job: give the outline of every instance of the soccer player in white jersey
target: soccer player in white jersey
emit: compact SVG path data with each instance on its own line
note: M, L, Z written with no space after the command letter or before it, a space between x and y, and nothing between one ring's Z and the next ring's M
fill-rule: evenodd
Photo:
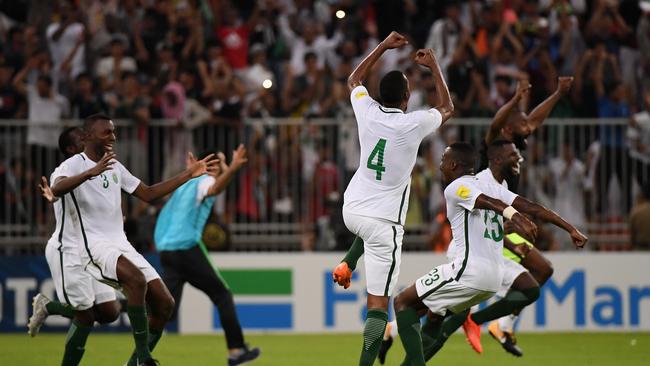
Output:
M156 364L150 352L159 340L165 325L171 316L174 308L174 300L153 267L129 244L123 229L123 216L121 206L121 192L125 191L149 203L169 193L190 179L217 169L217 162L211 155L200 161L194 160L184 172L166 181L150 186L144 184L115 159L112 147L116 140L114 124L109 117L100 114L88 117L84 123L84 152L68 159L60 165L58 175L52 177L52 193L59 198L69 194L78 217L81 234L82 265L95 278L114 287L121 287L127 296L127 312L132 326L135 343L135 353L132 358L135 364L148 366ZM92 313L87 310L75 312L75 319L86 328L92 326ZM145 299L150 311L148 319L145 305Z
M504 275L501 287L497 294L502 299L485 308L469 315L463 326L470 342L478 353L482 353L482 347L480 341L480 325L492 320L498 319L515 311L519 311L534 302L539 297L540 285L526 268L520 264L504 256L503 259ZM487 155L489 162L489 167L483 170L476 175L479 181L494 184L498 184L508 189L507 177L520 174L520 163L524 160L513 142L506 140L496 140L487 147ZM504 239L504 247L524 258L530 249L527 245L516 245L503 237L509 231L504 227L500 227L496 234L497 238ZM506 345L505 338L494 336L505 347L516 347L515 343Z
M78 244L81 239L81 234L78 217L68 194L59 199L54 197L47 183L47 179L42 177L41 189L44 197L53 204L56 224L56 228L45 249L46 259L52 275L57 295L60 301L54 301L39 293L33 299L34 310L28 324L29 334L33 337L37 334L41 326L49 315L60 315L70 319L74 318L75 309L84 310L93 308L94 320L100 323L105 324L115 321L120 314L120 304L116 300L115 290L111 287L93 279L84 269L81 263ZM66 342L62 365L77 365L84 353L83 338L88 333L75 331L80 327L85 328L73 320ZM59 138L59 148L66 158L82 152L83 148L82 137L84 132L78 127L71 127L63 131ZM53 173L53 177L58 175L58 166Z
M499 184L482 181L473 175L476 161L473 147L465 143L456 143L449 146L443 155L440 167L445 188L444 194L447 202L447 215L452 228L452 241L454 257L451 262L437 267L400 293L394 301L399 334L407 354L403 364L425 366L425 351L431 357L442 347L449 336L462 325L468 315L470 307L494 295L500 288L503 281L503 225L502 216L512 221L522 235L534 240L537 232L536 226L518 211L528 214L545 221L551 222L569 232L576 246L581 247L588 241L586 237L556 214L509 191ZM419 314L426 313L428 308L429 314L425 326L430 328L427 334L436 334L432 339L421 339ZM518 302L520 298L513 296L505 301Z
M343 218L348 229L364 241L367 293L367 317L363 334L364 339L359 365L372 365L377 355L387 320L388 299L395 287L399 273L404 220L407 210L411 174L422 139L436 130L451 117L453 106L449 92L432 50L418 50L414 61L431 69L440 104L430 110L405 113L410 94L408 81L404 74L398 71L391 71L381 79L379 87L380 102L374 100L362 83L367 77L371 68L385 51L407 45L405 37L393 31L389 36L376 47L356 68L348 79L348 86L351 92L351 101L358 126L361 150L359 167L344 193Z

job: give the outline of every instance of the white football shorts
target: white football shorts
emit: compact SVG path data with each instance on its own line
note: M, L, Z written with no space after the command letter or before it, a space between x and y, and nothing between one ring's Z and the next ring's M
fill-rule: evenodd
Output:
M353 214L344 208L342 217L348 229L353 233L364 240L364 258L367 292L372 295L379 296L391 296L397 284L400 268L402 244L404 230L402 225L385 220Z

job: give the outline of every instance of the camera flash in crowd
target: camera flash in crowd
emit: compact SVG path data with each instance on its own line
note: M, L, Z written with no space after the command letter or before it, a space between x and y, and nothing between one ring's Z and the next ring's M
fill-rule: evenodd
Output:
M336 17L339 19L343 19L346 15L345 11L341 10L338 10L336 13Z
M265 79L262 83L263 88L268 89L270 89L271 88L273 84L271 80L269 79Z

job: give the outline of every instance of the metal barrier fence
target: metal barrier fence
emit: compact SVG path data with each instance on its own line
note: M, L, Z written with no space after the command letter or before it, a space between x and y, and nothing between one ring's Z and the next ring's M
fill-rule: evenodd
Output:
M359 157L356 124L352 119L301 119L250 120L234 125L204 125L188 130L172 121L158 120L143 126L130 121L117 121L117 142L115 148L119 160L136 176L150 184L178 173L183 169L187 151L201 152L224 151L229 158L239 143L246 144L249 154L249 162L217 202L204 236L205 243L216 249L245 250L343 250L353 238L345 228L341 215L342 194L358 163ZM626 220L635 192L649 181L647 167L630 158L622 143L627 120L617 119L562 120L550 118L529 140L521 183L521 194L556 210L591 236L593 249L626 249L629 245ZM57 129L48 125L51 143L46 146L27 145L30 126L23 120L0 120L0 192L2 199L0 214L0 252L20 252L42 247L53 231L53 217L49 204L41 198L37 185L41 175L48 176L63 157L56 150ZM415 250L441 250L448 238L441 209L443 205L438 168L441 154L447 144L458 140L469 141L478 146L490 121L486 119L457 119L423 142L413 176L410 205L406 225L405 248ZM151 245L156 213L161 204L150 206L128 197L124 200L125 230L134 245L143 248ZM566 235L550 229L544 231L539 243L542 248L569 249ZM79 124L79 121L63 121L59 126Z

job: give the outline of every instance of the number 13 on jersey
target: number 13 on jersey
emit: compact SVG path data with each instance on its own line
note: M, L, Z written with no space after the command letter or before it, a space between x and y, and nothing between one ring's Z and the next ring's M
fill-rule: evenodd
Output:
M368 158L367 163L367 167L368 169L376 171L376 180L380 181L382 178L382 174L386 171L386 167L383 165L384 157L384 153L387 141L381 137L377 143Z

